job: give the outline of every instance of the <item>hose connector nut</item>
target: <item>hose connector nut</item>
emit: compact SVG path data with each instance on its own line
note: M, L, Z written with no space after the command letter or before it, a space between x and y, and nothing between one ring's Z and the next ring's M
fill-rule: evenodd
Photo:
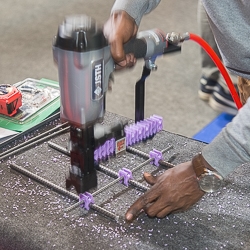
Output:
M171 43L172 44L177 45L182 42L184 42L184 41L189 39L190 37L189 38L189 33L187 32L181 35L180 33L172 32L173 33L168 33L166 36L167 41Z

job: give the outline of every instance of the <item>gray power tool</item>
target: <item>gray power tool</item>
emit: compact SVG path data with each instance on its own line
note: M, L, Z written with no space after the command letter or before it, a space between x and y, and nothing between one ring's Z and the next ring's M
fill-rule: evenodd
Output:
M75 186L78 193L84 192L97 185L96 171L94 164L94 125L103 119L105 108L105 94L108 89L109 79L114 69L114 63L110 51L110 47L103 33L102 27L98 26L94 19L85 15L74 15L65 18L64 22L59 26L57 35L53 45L53 52L54 60L58 67L61 104L60 116L62 121L68 121L71 127L70 135L71 145L71 164L69 176L66 181L66 187ZM169 45L166 39L166 34L156 28L155 30L139 32L137 38L124 45L125 53L134 53L136 58L144 58L148 68L154 69L156 57L168 52L179 50L179 46Z

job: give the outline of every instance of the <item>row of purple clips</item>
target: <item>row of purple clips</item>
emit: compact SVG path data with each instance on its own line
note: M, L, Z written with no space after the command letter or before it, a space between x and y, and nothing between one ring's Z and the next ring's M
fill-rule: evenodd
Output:
M111 155L114 154L116 145L115 142L115 138L111 138L113 139L108 140L102 145L97 148L94 152L94 159L95 161L99 161L101 159L107 158L106 157Z
M125 127L126 139L126 146L130 146L134 144L147 139L150 138L163 129L163 118L157 115L153 115L148 118L138 122L134 124L129 125Z
M126 139L126 146L130 146L134 144L147 139L150 138L163 129L163 118L157 115L153 115L148 118L138 122L137 123L125 126L124 131L125 131ZM94 159L97 161L101 159L103 159L115 153L116 147L115 138L111 138L113 139L108 140L102 145L95 150L94 155Z

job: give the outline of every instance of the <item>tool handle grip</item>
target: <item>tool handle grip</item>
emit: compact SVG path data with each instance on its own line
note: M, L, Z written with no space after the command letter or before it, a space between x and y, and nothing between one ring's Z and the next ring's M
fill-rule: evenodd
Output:
M136 56L134 57L138 59L141 58L145 58L146 54L148 57L147 52L147 44L145 40L143 39L133 38L135 39L132 39L125 44L124 43L124 48L125 54L132 53ZM180 51L181 49L181 47L177 45L174 45L170 43L169 42L167 47L162 47L162 53L160 53L161 54L171 53L173 52ZM159 55L159 52L158 54Z
M147 50L147 46L146 41L142 39L135 38L128 41L128 42L124 44L124 48L125 54L132 53L134 54L135 58L139 59L140 58L144 58L146 56Z

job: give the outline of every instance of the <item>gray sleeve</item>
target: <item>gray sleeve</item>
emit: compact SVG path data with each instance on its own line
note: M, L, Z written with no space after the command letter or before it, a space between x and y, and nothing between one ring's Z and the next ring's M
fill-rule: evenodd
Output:
M250 63L250 48L249 44L250 30L250 20L249 16L250 8L250 1L248 0L235 1L221 0L202 0L204 6L207 13L211 28L215 36L218 47L224 63L227 68L234 73L245 78L250 79L250 71L249 67Z
M152 11L160 2L160 0L116 0L112 8L111 13L115 12L113 11L123 10L127 12L135 21L138 27L144 14L146 14Z
M247 103L239 110L237 115L234 118L220 133L212 142L203 148L202 154L206 161L214 168L224 177L228 175L231 172L237 167L245 163L250 162L250 99L249 97Z

